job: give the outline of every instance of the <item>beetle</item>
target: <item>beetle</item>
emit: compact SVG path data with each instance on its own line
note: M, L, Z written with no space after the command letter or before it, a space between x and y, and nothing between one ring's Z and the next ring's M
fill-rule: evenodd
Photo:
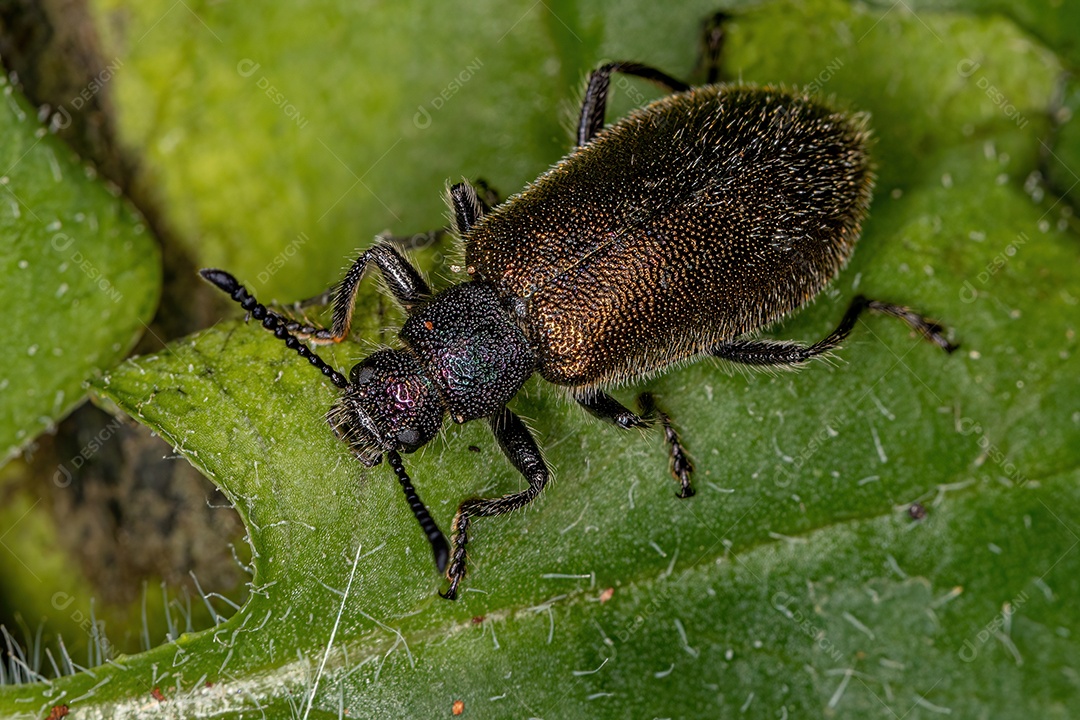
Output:
M692 465L669 418L644 394L635 414L604 390L654 375L678 363L705 355L756 367L796 367L836 349L865 310L894 316L949 353L955 349L941 325L903 306L857 296L833 333L811 345L751 337L807 303L834 278L850 258L870 204L873 183L866 115L841 113L820 99L781 87L710 83L694 88L652 67L632 62L611 62L590 73L577 125L576 148L522 191L490 209L467 181L448 190L454 230L464 244L467 280L436 293L392 244L381 240L360 255L333 291L332 327L320 328L295 321L263 306L228 272L210 268L200 272L344 391L326 417L360 463L371 468L386 458L433 550L436 565L450 583L443 596L454 600L464 575L474 518L502 515L530 504L544 489L550 474L535 439L508 404L533 373L563 388L589 413L625 429L662 425L680 498L692 496ZM529 483L526 489L500 497L465 499L454 516L452 549L419 497L400 459L433 439L447 416L456 424L486 418L504 454ZM351 368L347 379L302 343L337 343L348 336L359 284L371 264L381 272L390 293L407 315L394 348L383 347ZM616 72L650 80L671 92L605 128L604 117L611 77Z

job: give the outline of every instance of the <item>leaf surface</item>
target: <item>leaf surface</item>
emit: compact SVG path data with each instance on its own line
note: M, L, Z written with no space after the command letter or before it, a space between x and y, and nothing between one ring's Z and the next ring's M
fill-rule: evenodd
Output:
M259 326L230 321L121 367L98 382L97 391L163 435L222 488L248 523L255 558L251 600L226 624L86 675L0 693L0 704L79 697L92 711L239 717L261 707L270 715L302 714L313 690L313 716L425 717L448 713L456 699L478 717L842 716L1069 717L1080 708L1074 670L1078 619L1070 601L1080 590L1077 526L1080 374L1076 359L1077 229L1052 200L1028 195L1024 180L1037 163L1060 60L1008 20L919 9L917 13L823 1L765 6L739 14L724 54L729 74L760 82L808 83L873 116L880 178L871 217L851 265L817 303L769 332L770 336L814 341L831 331L854 292L912 304L953 327L963 348L949 357L886 318L864 319L836 360L795 373L743 375L701 361L647 384L679 426L697 467L697 497L677 500L660 434L626 433L588 419L554 388L532 381L512 406L530 421L557 478L528 511L477 523L465 593L456 604L440 600L429 550L387 468L361 469L324 422L337 391ZM309 223L352 182L318 144L389 154L361 183L377 189L397 233L440 222L436 199L418 198L416 169L436 192L443 178L493 168L503 189L519 187L558 155L551 108L577 74L605 57L634 57L665 67L689 66L694 22L655 18L557 3L525 13L503 8L466 44L412 43L405 78L441 69L426 100L405 80L368 75L371 94L403 114L400 129L475 55L486 69L448 98L423 134L356 139L370 120L348 116L359 128L334 133L311 110L310 127L283 130L277 160L312 152L299 179L267 171L254 184L236 178L240 201L209 196L180 171L168 183L189 189L208 253L259 292L292 297L319 290L361 227L375 232L374 199L349 196L322 221L351 228L345 239L314 240L261 283L267 257L244 249L264 230L287 242L291 209L242 197L328 173L339 177L303 199ZM514 491L523 484L480 423L453 428L406 463L419 491L444 529L463 498ZM247 79L190 67L178 48L153 47L176 60L138 66L191 84L191 72L205 72L210 99L270 76L295 106L340 78L340 57L328 61L326 85L313 81L304 28L269 18L285 42ZM360 340L320 353L343 371L379 342L385 303L365 293L358 310ZM376 12L370 20L385 33L370 46L328 30L322 40L362 68L403 30ZM232 42L245 26L227 5L195 9L203 22ZM239 144L255 143L280 107L260 97L250 133L212 126ZM242 237L234 238L212 208L266 206L266 217L230 216ZM571 65L511 78L494 67L535 68L552 52ZM160 111L146 137L165 131L178 98L159 93ZM438 247L420 255L440 276L453 254ZM1012 115L983 86L992 84L1010 99ZM216 48L188 15L191 37ZM166 704L149 699L153 686L168 687ZM908 514L917 500L929 513L917 523ZM979 71L959 70L978 52ZM227 42L214 52L246 55ZM630 403L639 386L616 393ZM447 18L447 34L467 20Z

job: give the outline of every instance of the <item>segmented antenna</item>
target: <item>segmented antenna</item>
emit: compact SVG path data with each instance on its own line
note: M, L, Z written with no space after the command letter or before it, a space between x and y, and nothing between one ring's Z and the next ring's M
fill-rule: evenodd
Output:
M437 568L440 573L444 572L449 558L449 546L445 537L431 517L428 510L417 494L404 468L399 454L393 450L385 452L388 463L395 473L401 485L408 503L432 547Z
M208 268L200 270L202 277L226 293L254 318L260 321L264 328L274 333L275 337L284 341L287 347L297 352L300 356L305 358L325 376L339 388L346 389L349 385L345 376L328 365L316 354L285 328L289 322L286 318L268 309L254 298L230 273L217 269Z
M204 269L199 272L204 278L226 293L236 301L268 330L272 331L277 338L284 340L287 347L294 350L318 369L338 387L342 389L349 387L349 383L343 375L331 367L286 329L288 320L259 303L230 273L216 269ZM432 547L437 568L441 572L445 571L449 558L449 544L415 490L398 453L392 450L385 452L388 462L399 480L410 508Z

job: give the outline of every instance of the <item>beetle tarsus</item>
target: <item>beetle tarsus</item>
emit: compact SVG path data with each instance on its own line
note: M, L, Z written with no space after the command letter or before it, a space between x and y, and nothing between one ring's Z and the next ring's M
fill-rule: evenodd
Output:
M937 322L915 312L908 307L874 300L868 300L860 296L866 303L867 308L871 311L892 316L902 320L911 328L920 334L928 341L933 343L951 355L960 345L951 342L947 337L947 330Z
M657 407L652 393L641 393L638 399L638 403L642 410L642 414L651 421L659 422L663 428L665 440L669 447L669 467L671 475L680 485L680 490L675 494L682 500L696 495L691 483L691 478L694 468L668 415Z
M670 449L670 470L672 477L681 485L677 496L682 499L686 499L696 495L691 483L691 476L694 469L682 446L677 434L673 428L668 417L661 414L666 439Z
M452 557L446 571L446 575L450 582L448 589L444 592L439 593L441 597L450 600L455 600L457 596L457 589L466 572L466 547L468 540L468 531L470 519L463 503L454 522L454 548Z
M672 476L680 485L680 491L676 494L681 498L689 498L695 494L691 484L691 478L693 467L667 414L658 409L651 393L642 393L638 399L638 404L641 409L640 415L634 413L606 393L595 390L575 398L578 403L591 414L600 419L611 422L622 429L647 428L658 422L662 425L666 442L669 447L669 465Z
M599 391L592 391L575 397L576 401L586 410L595 417L610 422L623 429L640 428L648 428L651 424L651 420L634 413L606 393Z

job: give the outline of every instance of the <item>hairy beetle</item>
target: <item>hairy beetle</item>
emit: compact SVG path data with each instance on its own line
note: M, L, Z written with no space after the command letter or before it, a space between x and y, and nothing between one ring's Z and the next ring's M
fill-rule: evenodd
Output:
M201 273L344 391L326 417L362 464L374 467L385 455L450 584L443 597L454 598L463 577L473 518L501 515L528 504L542 492L550 474L531 433L507 405L533 373L564 387L590 413L626 429L662 423L681 497L692 496L690 463L668 418L644 395L637 415L604 392L604 388L654 374L677 362L704 354L751 366L797 366L838 347L864 309L895 316L948 352L954 349L941 326L904 307L858 296L832 334L813 345L745 338L807 303L837 274L850 257L869 206L873 181L865 116L842 114L814 97L776 87L712 83L693 88L654 68L628 61L602 65L590 75L579 118L576 148L521 192L489 210L469 183L455 184L448 193L456 231L464 243L469 280L434 294L419 273L390 243L380 242L361 254L335 290L331 329L306 326L265 308L227 272L208 268ZM507 458L528 481L528 489L501 497L466 499L456 512L452 550L416 493L400 459L433 439L447 415L457 424L485 417ZM402 347L381 349L353 367L347 380L300 341L335 342L348 336L358 284L373 263L408 316L399 334ZM671 93L604 129L604 114L612 72L642 77L667 88Z

